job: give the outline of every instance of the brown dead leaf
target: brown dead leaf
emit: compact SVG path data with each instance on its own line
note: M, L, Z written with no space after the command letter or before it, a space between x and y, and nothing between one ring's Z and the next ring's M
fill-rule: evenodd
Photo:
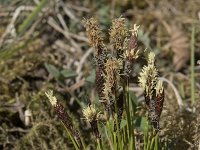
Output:
M190 56L189 49L189 42L188 38L182 30L175 26L173 26L170 31L171 32L169 32L171 36L170 41L170 45L171 49L174 53L173 60L173 65L175 69L175 71L177 71L181 69L186 63L188 60Z

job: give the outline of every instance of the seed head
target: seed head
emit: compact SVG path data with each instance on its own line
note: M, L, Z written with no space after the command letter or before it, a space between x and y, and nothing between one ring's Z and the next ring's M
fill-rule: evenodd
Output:
M99 27L97 19L93 18L88 19L84 20L86 31L88 37L91 45L95 50L95 54L96 56L102 54L105 49L106 51L106 48L103 42L103 40L100 34L101 34L101 31Z
M108 59L105 65L105 77L104 90L103 92L106 100L107 99L108 101L109 97L109 96L114 95L115 91L118 87L120 82L120 69L122 69L122 61L120 59L112 58L113 59Z
M123 44L125 39L128 35L128 29L126 27L125 22L125 18L120 18L122 17L115 19L112 21L112 26L110 30L110 40L113 45L114 48L120 56L121 52L122 53L121 51L123 50Z

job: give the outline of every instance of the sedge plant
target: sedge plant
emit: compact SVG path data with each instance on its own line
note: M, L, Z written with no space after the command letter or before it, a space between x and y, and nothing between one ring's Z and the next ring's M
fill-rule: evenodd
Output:
M99 106L98 108L92 103L82 110L84 120L86 120L90 125L95 138L96 149L103 150L109 149L114 150L121 150L128 149L133 150L138 149L136 130L136 112L132 98L129 91L130 78L133 72L133 67L136 60L139 56L138 43L138 32L139 26L134 25L133 29L128 29L125 24L125 19L120 17L112 21L112 25L109 31L111 48L110 50L104 43L101 33L102 32L96 19L92 18L84 20L86 31L90 44L94 50L94 55L96 71L96 89L99 99ZM143 69L139 77L139 85L144 91L145 102L147 110L146 124L143 136L143 144L139 147L146 150L159 149L159 141L158 137L159 127L159 120L162 110L164 98L164 89L161 81L158 80L158 71L155 65L155 54L151 51L148 56L147 65L143 67ZM87 149L78 130L74 129L70 116L64 111L64 107L59 103L51 91L45 93L46 94L53 106L59 118L63 123L71 139L75 149Z

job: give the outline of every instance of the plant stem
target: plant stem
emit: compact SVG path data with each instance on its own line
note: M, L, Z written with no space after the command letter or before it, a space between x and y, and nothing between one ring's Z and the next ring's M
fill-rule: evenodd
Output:
M144 134L144 150L146 150L148 147L148 141L149 143L148 138L148 133L149 127L148 116L148 112L146 115L146 124Z
M158 134L157 132L155 139L156 137L155 142L155 150L158 150L159 146L159 139Z
M79 150L78 146L79 147L76 140L74 138L71 134L70 132L66 127L62 121L61 121L67 132L76 150Z
M99 139L97 139L98 149L99 150L103 149L101 147L101 143Z
M195 27L194 24L192 28L191 39L191 97L192 105L196 104L195 103L195 74L194 70L195 62Z

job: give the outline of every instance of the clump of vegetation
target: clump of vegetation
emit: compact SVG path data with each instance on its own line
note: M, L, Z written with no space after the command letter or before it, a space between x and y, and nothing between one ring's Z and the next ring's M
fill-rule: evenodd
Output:
M0 108L0 149L85 149L97 149L97 145L103 149L114 149L124 144L140 149L149 149L158 144L160 149L200 149L200 103L199 98L200 68L196 63L200 58L200 45L199 10L200 0L194 0L189 1L163 0L158 1L118 0L111 1L103 0L98 1L84 0L69 1L63 0L39 0L30 0L26 1L14 0L1 0L0 5ZM55 96L59 107L52 106L46 99L45 92L52 89ZM81 20L85 18L89 18L93 13L98 17L99 24L96 19L84 20L85 25L90 26L87 31L88 37L93 36L93 40L87 38ZM154 56L157 61L149 61L148 55L149 51L153 51L150 56ZM125 22L123 18L114 19L112 25L112 18L121 15L129 21ZM147 76L146 72L152 72L150 68L156 72ZM163 80L164 91L160 86ZM163 94L165 98L162 111ZM137 34L138 27L135 23L141 25ZM124 24L133 28L129 30ZM96 90L93 88L96 80ZM88 47L90 41L92 48ZM92 55L94 49L94 62ZM147 83L150 88L146 87Z
M101 36L101 32L97 20L93 18L84 21L86 30L90 43L94 50L94 54L96 65L96 88L99 99L99 104L90 104L85 108L83 110L84 119L88 121L90 124L96 140L97 145L96 149L136 149L138 140L137 138L141 138L142 136L135 136L136 128L136 121L138 117L136 114L136 106L134 109L134 102L129 91L129 80L132 74L135 60L139 57L138 42L137 38L138 36L138 30L139 26L134 25L134 29L128 30L125 24L125 19L120 17L120 18L113 20L109 35L110 33L110 40L112 48L110 49L105 45ZM162 83L162 81L158 80L158 72L155 66L155 54L151 51L148 55L148 62L147 66L144 66L139 78L139 86L143 87L147 111L148 109L145 128L143 135L143 140L139 142L142 145L138 147L148 150L151 149L159 149L159 141L158 137L159 127L159 121L162 110L164 99L164 89ZM87 147L81 138L79 132L73 127L71 119L68 114L64 112L64 108L57 100L52 91L48 91L46 94L53 106L59 118L63 123L67 130L72 140L73 144L76 149L82 149Z

